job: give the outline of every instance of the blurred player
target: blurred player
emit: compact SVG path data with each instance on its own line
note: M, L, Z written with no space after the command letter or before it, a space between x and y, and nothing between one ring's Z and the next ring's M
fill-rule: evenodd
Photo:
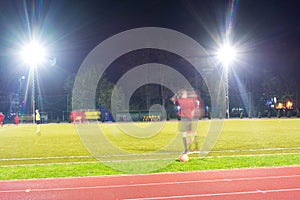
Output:
M1 127L3 127L5 115L1 112L0 113L0 121Z
M36 109L35 113L36 111L35 115L35 119L37 126L37 128L36 133L39 134L40 132L40 121L41 117L40 119L40 114L38 109Z
M178 106L179 106L178 114L181 118L180 128L179 130L182 134L183 141L184 147L184 154L189 153L192 143L196 144L195 145L195 151L198 151L198 146L197 125L197 121L199 118L201 114L199 110L200 106L200 97L193 91L180 90L180 91L171 98L171 101ZM186 140L189 139L189 141Z
M19 121L19 116L17 114L14 119L15 121L15 123L18 127Z

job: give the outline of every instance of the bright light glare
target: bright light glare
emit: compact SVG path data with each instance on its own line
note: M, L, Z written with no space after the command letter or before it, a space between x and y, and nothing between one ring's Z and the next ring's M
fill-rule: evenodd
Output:
M219 49L218 53L217 51L217 56L220 61L221 63L222 61L222 63L226 68L233 60L234 62L235 56L236 58L236 53L235 49L231 46L227 44L225 45Z
M21 56L24 62L32 67L35 67L45 61L46 55L46 51L44 47L42 45L35 41L33 41L28 44L24 46L21 52Z

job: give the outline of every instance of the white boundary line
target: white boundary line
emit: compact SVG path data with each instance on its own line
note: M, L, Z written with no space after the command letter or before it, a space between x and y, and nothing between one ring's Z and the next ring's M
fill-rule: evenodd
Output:
M46 157L26 158L0 158L0 161L19 161L38 160L42 160L61 159L74 159L79 158L77 159L86 158L96 158L101 159L101 158L122 157L137 157L146 156L165 155L169 155L180 154L180 152L164 152L166 153L161 153L141 154L137 154L117 155L97 156L99 157L91 156L54 156ZM213 153L217 153L236 152L245 152L266 151L275 151L296 150L300 150L300 147L295 147L293 148L276 148L258 149L238 150L230 150L210 151ZM214 156L204 156L207 158L233 157L246 156L256 156L277 155L294 154L298 154L297 152L293 152L291 153L286 153L266 154L252 154L234 155ZM107 162L110 162L114 160L112 160L107 160ZM98 161L105 162L105 160L104 160L100 160ZM126 161L134 161L130 159L131 160L123 160ZM135 159L138 160L144 160L142 159ZM153 160L155 159L150 159Z
M0 159L0 161L21 161L38 160L58 159L62 159L83 158L91 158L98 159L98 160L92 161L87 161L81 162L83 161L61 162L41 163L18 164L12 164L0 165L0 169L2 167L7 167L28 166L41 166L45 165L66 164L73 164L92 163L96 163L100 162L104 163L123 162L130 162L149 161L170 160L176 160L175 158L171 158L157 159L154 158L150 159L139 159L109 160L100 160L96 157L90 156L65 156L63 157L56 157L26 158L18 158L15 160L13 158L7 159ZM258 156L256 157L263 156L270 156L291 155L296 155L300 154L300 152L295 152L291 153L285 153L265 154L254 154L234 155L215 156L195 157L196 158L206 158L210 159L217 158L221 158L242 157L253 157ZM137 154L140 155L142 154Z
M0 161L12 161L41 160L58 159L62 159L91 158L102 158L121 157L135 157L142 156L169 155L180 154L180 152L162 152L160 153L138 154L132 154L108 155L99 156L95 157L93 156L60 156L54 157L56 156L50 157L45 157L25 158L0 158ZM223 150L217 151L219 150L214 151L210 151L210 152L215 153L237 152L246 152L265 151L275 151L294 150L300 150L300 147L295 147L291 148L266 148L258 149L238 150ZM224 155L226 156L205 156L209 158L212 157L230 157L231 155ZM248 155L243 154L245 155L233 155L231 156L251 156L252 154L246 154ZM258 156L261 155L270 155L268 154L253 154ZM297 154L297 152L293 153L281 153L284 154ZM280 155L280 153L278 154L271 154L274 155Z
M246 152L261 151L271 151L286 150L300 150L300 147L294 147L290 148L268 148L252 149L236 150L215 150L209 151L215 153L222 152L220 153L227 152Z

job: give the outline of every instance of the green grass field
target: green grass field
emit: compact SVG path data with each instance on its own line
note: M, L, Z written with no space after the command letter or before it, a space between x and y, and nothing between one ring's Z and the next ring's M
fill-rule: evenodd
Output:
M37 136L35 125L23 125L19 126L9 125L0 128L0 180L57 177L103 175L132 173L178 171L190 171L199 170L273 166L300 165L300 119L238 119L236 120L225 120L223 128L219 138L214 147L206 157L200 157L196 154L191 155L189 163L183 163L176 161L183 148L181 136L176 133L178 122L166 122L154 136L145 131L130 133L133 124L122 124L127 131L120 130L119 124L98 124L76 126L72 124L46 124L41 126L41 134ZM99 153L93 154L99 149L90 145L99 138L94 129L100 127L103 132L104 137L109 139L111 145L119 152L123 152L121 162L95 158ZM198 132L201 142L207 137L207 131L211 125L211 121L202 120ZM98 152L107 155L103 150L109 149L109 157L116 153L109 147L102 146ZM134 124L142 128L150 125L147 123ZM144 154L154 154L150 159L144 158ZM156 123L151 129L163 123ZM85 131L79 131L83 126ZM155 155L156 151L162 153Z

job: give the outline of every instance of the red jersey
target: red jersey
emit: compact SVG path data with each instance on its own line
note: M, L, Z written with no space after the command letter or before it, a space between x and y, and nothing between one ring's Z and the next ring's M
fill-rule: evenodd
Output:
M194 112L197 107L197 101L196 103L195 98L180 98L182 99L178 99L177 101L180 107L179 117L180 115L180 117L189 118L193 118L194 116Z
M15 122L18 126L19 122L19 117L17 115L15 118Z
M5 116L5 115L1 113L0 116L0 122L2 122L4 120Z

